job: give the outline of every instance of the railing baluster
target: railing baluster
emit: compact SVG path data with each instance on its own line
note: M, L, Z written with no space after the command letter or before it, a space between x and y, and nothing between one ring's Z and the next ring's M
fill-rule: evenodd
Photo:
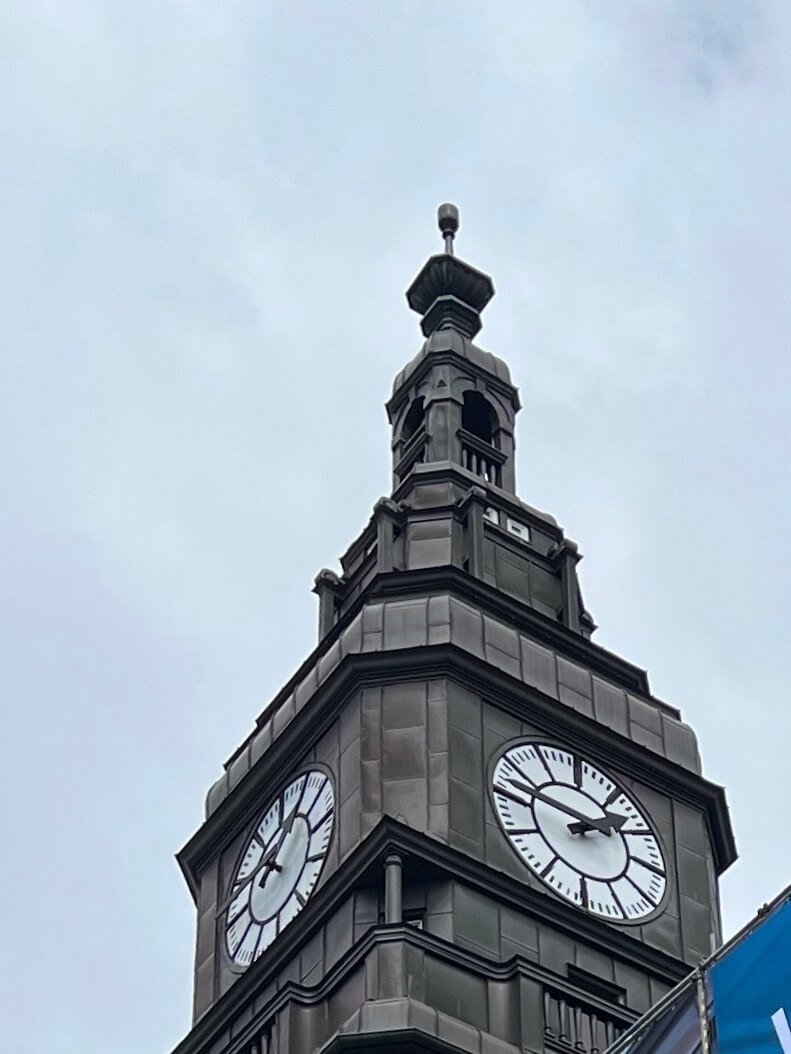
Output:
M573 1017L573 1032L572 1039L575 1049L583 1052L586 1048L583 1038L584 1025L586 1022L588 1015L584 1014L581 1007L575 1006L572 1011Z
M569 1015L570 1009L568 1004L565 999L559 1000L560 1014L560 1030L559 1039L563 1042L569 1043Z
M552 1009L553 1000L549 991L545 988L543 993L544 1011L544 1026L545 1035L552 1037L554 1034L552 1027Z
M614 1017L594 1010L588 1006L583 998L567 997L546 986L543 990L544 1034L556 1048L559 1043L579 1054L597 1054L608 1049L624 1031L625 1025Z

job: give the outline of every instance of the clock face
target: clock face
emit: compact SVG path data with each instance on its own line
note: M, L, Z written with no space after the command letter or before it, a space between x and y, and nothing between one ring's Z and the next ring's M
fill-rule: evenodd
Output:
M261 955L305 905L316 885L326 858L334 827L335 800L332 782L325 772L311 769L297 776L267 808L245 850L233 880L224 921L227 952L235 966L245 968Z
M659 840L645 812L622 787L579 754L546 742L526 741L512 745L501 754L493 770L491 791L497 818L512 847L527 866L558 895L594 915L613 922L637 923L657 911L667 889L667 868Z

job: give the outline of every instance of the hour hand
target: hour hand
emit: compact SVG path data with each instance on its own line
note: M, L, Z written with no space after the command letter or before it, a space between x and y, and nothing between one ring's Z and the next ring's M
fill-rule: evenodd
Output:
M241 881L234 883L230 893L217 910L217 916L221 915L247 886L264 870L264 882L271 871L281 871L282 869L275 859L282 844L283 834L267 849L257 863Z
M607 811L605 811L605 815L600 822L606 823L609 829L608 834L612 831L619 831L626 821L627 817ZM569 832L573 834L583 834L592 829L591 822L585 821L578 821L568 825Z

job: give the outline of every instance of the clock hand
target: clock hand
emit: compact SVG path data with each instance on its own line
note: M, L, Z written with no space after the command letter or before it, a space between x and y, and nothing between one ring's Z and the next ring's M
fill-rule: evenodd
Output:
M296 807L283 822L277 840L265 853L249 874L245 876L238 888L233 888L231 892L221 906L217 909L216 916L222 915L229 906L238 896L256 877L266 867L268 873L273 870L279 871L283 869L276 863L276 858L287 836L292 830L296 814Z
M627 817L612 813L607 811L606 816L612 831L619 831L626 821ZM568 830L573 834L577 834L584 833L590 829L590 821L581 821L583 822L572 823L568 825Z
M218 917L223 914L230 905L238 896L246 886L250 884L264 868L269 868L279 848L278 844L271 846L248 875L246 875L239 885L235 883L231 891L227 897L217 910L216 915Z
M594 818L586 815L570 805L562 803L525 783L513 777L506 777L506 781L522 792L531 795L532 797L564 812L581 822L569 826L569 830L573 833L584 833L585 830L594 829L605 835L609 836L612 830L618 830L625 821L625 818L605 811L605 816L601 818Z
M292 831L297 811L297 807L295 806L281 825L281 831L276 845L273 850L271 861L268 866L270 870L282 871L282 867L277 862L277 857L287 837Z

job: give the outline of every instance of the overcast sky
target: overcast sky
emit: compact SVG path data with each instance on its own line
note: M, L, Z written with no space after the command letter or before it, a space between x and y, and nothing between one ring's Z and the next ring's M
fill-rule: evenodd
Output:
M648 2L271 2L267 0L7 0L0 8L1 238L0 485L3 846L0 1048L15 1054L128 1054L169 1050L189 1028L194 921L191 900L172 856L201 822L205 791L268 700L315 644L314 573L335 562L389 486L388 433L383 405L396 371L417 351L422 337L402 294L427 255L440 249L434 209L448 199L462 208L458 253L493 276L497 291L478 342L508 360L525 404L518 425L518 481L522 499L555 515L586 556L580 568L586 603L601 627L595 640L648 669L654 693L680 708L699 733L707 776L727 787L741 858L721 884L728 932L791 880L789 837L789 334L791 330L791 10L786 0L652 0Z

